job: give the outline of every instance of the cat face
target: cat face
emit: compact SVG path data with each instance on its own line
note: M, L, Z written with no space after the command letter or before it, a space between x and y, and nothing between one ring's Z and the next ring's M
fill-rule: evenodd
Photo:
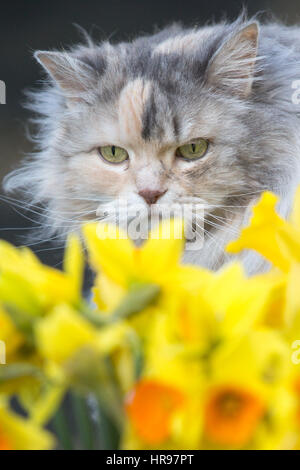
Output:
M218 26L192 30L183 30L177 27L129 43L80 46L67 53L39 52L35 56L51 76L51 85L34 96L31 107L40 114L40 138L42 149L22 172L15 174L7 185L27 187L36 201L46 203L49 231L68 232L86 220L109 219L117 205L120 212L120 201L133 212L136 206L144 206L146 211L159 211L160 206L201 202L205 208L205 222L211 230L229 218L239 210L250 195L266 186L265 174L270 174L270 166L264 155L264 141L260 142L251 94L258 67L256 63L257 56L258 28L256 23ZM260 127L269 121L270 116L265 110L260 115Z
M211 97L204 91L197 91L187 99L174 101L172 107L168 101L168 96L153 82L139 78L130 81L123 87L114 103L106 106L96 106L71 119L70 136L65 137L64 150L67 154L60 163L64 166L60 177L63 181L60 188L67 193L61 197L65 204L71 195L77 198L79 204L90 208L92 218L110 213L121 200L133 211L142 205L149 211L161 211L161 205L188 204L194 201L203 202L207 209L214 209L224 202L229 195L239 193L245 179L243 168L235 163L236 149L243 137L244 128L240 122L240 107L237 121L233 116L234 101L228 104L217 97ZM198 145L199 141L208 147L195 158L187 158L180 154L181 148ZM124 158L118 162L107 160L101 149L119 149ZM232 126L239 127L239 134L235 134L235 143L231 132ZM52 181L57 192L57 175ZM148 196L157 197L154 205ZM78 149L73 150L75 140ZM59 146L63 144L60 137ZM73 127L78 118L77 126Z

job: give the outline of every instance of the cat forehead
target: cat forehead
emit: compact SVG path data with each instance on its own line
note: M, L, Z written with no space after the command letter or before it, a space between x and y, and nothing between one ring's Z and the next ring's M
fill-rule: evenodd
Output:
M132 42L113 44L106 42L94 47L85 47L75 50L75 56L96 70L99 77L102 77L107 91L107 97L114 96L130 80L142 77L147 80L156 80L167 91L179 92L170 86L175 83L180 84L184 80L194 81L199 79L207 64L208 60L214 52L221 38L219 28L210 26L198 29L172 29L150 36L138 38ZM109 89L113 90L111 95Z
M126 86L121 90L117 106L118 114L118 118L120 129L120 137L124 140L136 141L142 137L144 124L144 115L146 106L152 91L153 85L150 81L144 80L141 77L128 82Z
M147 141L151 139L156 139L160 140L163 138L167 141L174 141L178 135L178 125L174 110L173 110L167 97L163 95L154 81L149 80L139 77L128 82L126 86L121 90L117 105L119 127L120 129L120 136L124 141L128 140L132 142Z
M207 82L207 70L211 59L222 43L227 32L226 28L222 26L211 26L197 29L164 31L155 35L139 38L129 43L121 43L114 45L107 42L93 48L87 48L89 52L88 62L97 72L97 82L94 101L110 113L114 121L116 117L119 122L120 132L125 141L147 141L154 140L167 143L184 140L189 133L188 126L192 126L196 116L203 115L206 101L216 101L216 97L210 92L210 86ZM79 59L86 61L84 57L85 49Z
M151 139L158 140L173 141L179 139L180 131L184 131L184 125L180 121L180 107L189 101L189 108L193 107L193 99L191 99L197 88L197 95L199 95L199 83L204 72L206 55L200 49L198 60L194 60L193 52L197 51L201 45L211 34L211 26L200 30L191 30L169 37L165 38L157 43L150 38L134 44L122 44L114 50L119 59L119 67L123 62L124 81L121 85L117 99L117 106L121 131L125 135L131 140L141 138L146 141ZM113 50L109 51L113 56Z

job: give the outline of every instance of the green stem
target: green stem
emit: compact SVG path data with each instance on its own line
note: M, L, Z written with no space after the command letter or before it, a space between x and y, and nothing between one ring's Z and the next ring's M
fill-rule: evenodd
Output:
M72 450L73 448L69 430L69 428L65 412L62 405L58 410L53 419L53 424L55 432L58 437L59 441L61 445L64 450Z
M119 449L120 433L113 420L109 416L105 410L103 404L99 401L99 415L100 421L99 425L100 439L100 450L115 450Z
M73 393L72 396L73 410L74 408L76 422L80 437L80 443L84 448L84 450L91 450L94 448L93 435L93 428L86 401L83 397L76 393Z

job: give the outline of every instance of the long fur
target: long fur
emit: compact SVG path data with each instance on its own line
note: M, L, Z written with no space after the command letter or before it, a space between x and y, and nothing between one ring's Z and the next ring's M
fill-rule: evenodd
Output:
M205 240L203 250L186 254L186 260L216 269L229 259L223 248L249 218L249 209L263 190L272 190L281 197L280 210L285 217L289 212L294 191L300 180L300 134L299 107L292 102L292 83L300 78L300 29L276 23L262 24L255 19L247 20L243 15L234 22L186 29L176 24L153 35L141 37L129 43L112 44L108 42L96 44L89 38L88 43L57 53L39 53L35 55L49 74L42 88L28 94L27 106L34 114L38 130L35 137L36 152L28 157L19 168L5 178L4 187L7 192L19 192L32 207L39 205L42 216L41 238L63 237L70 231L77 230L82 222L89 219L96 220L101 207L109 211L118 198L133 205L140 201L137 191L142 186L166 186L168 191L161 201L168 204L194 197L205 204ZM172 147L173 151L192 137L210 138L211 144L207 157L191 164L172 161L169 149L160 159L162 148ZM114 144L133 149L129 167L115 168L100 161L96 148L105 144ZM264 268L261 258L247 252L242 258L249 274ZM254 22L259 30L258 50L253 39L239 33Z

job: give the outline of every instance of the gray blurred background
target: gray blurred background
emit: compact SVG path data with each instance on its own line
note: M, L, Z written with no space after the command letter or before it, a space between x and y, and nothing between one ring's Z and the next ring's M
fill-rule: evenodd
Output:
M5 81L7 89L6 104L0 106L0 181L12 169L16 167L24 155L33 150L32 145L25 137L25 123L29 116L22 106L24 89L36 86L43 75L32 57L32 52L37 49L59 48L73 43L81 39L73 23L81 25L96 39L126 40L141 32L151 32L154 26L163 26L173 21L181 21L188 25L203 24L208 21L221 19L225 16L234 19L241 10L242 5L246 6L250 15L260 11L269 18L271 13L288 24L300 23L300 0L253 0L249 1L219 0L63 0L26 0L14 1L2 0L0 8L0 80ZM30 221L32 214L22 210L22 201L17 206L2 200L3 192L0 188L0 237L19 245L25 243L23 237L34 224ZM32 246L44 262L54 265L60 264L61 250L52 247L48 242Z

